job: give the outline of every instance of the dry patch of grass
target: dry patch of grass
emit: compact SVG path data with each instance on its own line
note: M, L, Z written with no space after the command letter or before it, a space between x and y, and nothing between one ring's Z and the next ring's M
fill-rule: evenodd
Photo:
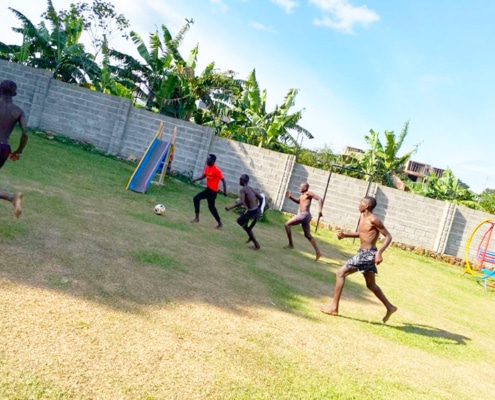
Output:
M235 214L222 212L224 230L213 230L214 221L203 204L201 224L191 225L192 197L200 188L167 178L163 187L152 186L145 196L124 190L133 166L64 144L32 137L22 160L1 170L2 186L8 190L21 189L26 193L25 211L20 220L14 220L10 204L0 204L2 263L0 267L0 399L411 399L493 398L494 381L481 378L491 369L495 322L490 318L495 292L486 291L454 266L392 248L385 253L385 262L379 268L378 283L399 310L387 325L380 323L384 308L365 287L363 277L357 274L348 277L341 305L341 318L329 317L319 312L318 306L330 300L337 266L357 248L351 241L337 241L333 232L319 231L316 237L325 256L319 264L313 261L312 247L295 228L295 250L285 250L284 216L271 210L255 230L263 249L256 253L245 246L245 233L235 224ZM155 203L165 203L168 211L162 218L151 213ZM219 211L233 199L218 198Z

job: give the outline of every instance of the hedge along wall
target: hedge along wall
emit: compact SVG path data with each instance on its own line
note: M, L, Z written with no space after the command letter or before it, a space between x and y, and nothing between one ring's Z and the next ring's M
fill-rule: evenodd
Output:
M130 100L93 91L54 80L50 72L0 60L0 79L11 79L18 84L18 96L13 100L26 111L29 127L68 136L81 141L89 142L102 151L125 158L140 158L158 129L160 122L164 122L164 140L168 140L176 126L177 136L173 170L196 177L201 175L208 152L218 155L217 163L224 172L229 192L236 193L239 187L238 180L241 173L250 174L252 186L265 191L273 199L273 208L292 213L297 212L297 205L285 197L286 190L290 190L294 196L298 195L300 182L310 182L310 189L325 199L322 224L355 230L358 218L357 204L365 194L375 195L378 203L375 213L381 217L393 236L394 241L458 257L463 259L467 240L474 227L487 218L495 218L493 215L412 194L348 177L333 172L329 180L329 172L298 164L292 156L217 137L211 129L185 121L173 119L135 107ZM480 230L472 242L478 243L484 231ZM311 210L315 219L318 211L317 204L313 204ZM475 247L470 256L475 258Z

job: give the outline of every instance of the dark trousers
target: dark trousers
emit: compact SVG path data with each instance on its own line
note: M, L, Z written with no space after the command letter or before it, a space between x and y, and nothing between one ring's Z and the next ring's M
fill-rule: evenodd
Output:
M205 189L197 194L193 199L195 213L199 215L200 209L200 200L206 199L208 204L208 208L211 213L217 222L219 224L221 220L215 205L215 201L218 193L209 188L205 188Z

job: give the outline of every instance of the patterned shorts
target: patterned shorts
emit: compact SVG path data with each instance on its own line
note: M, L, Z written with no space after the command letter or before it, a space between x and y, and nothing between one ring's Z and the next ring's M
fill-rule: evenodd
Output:
M377 252L376 247L371 249L359 249L357 254L348 260L346 263L347 268L352 270L356 270L363 273L367 272L371 272L378 273L375 263L375 256Z

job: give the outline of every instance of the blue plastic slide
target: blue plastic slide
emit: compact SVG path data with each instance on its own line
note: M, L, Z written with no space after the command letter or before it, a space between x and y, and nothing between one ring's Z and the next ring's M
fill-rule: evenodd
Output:
M167 154L171 147L172 141L166 142L155 137L149 146L145 154L136 168L130 179L127 189L140 193L145 193L158 169L167 156Z

